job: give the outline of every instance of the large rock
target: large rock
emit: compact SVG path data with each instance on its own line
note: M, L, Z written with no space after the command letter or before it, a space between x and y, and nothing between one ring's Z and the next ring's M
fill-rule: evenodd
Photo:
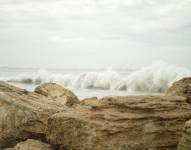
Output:
M15 147L11 148L3 149L6 150L53 150L50 145L36 140L30 139L27 140L23 142L18 143Z
M43 95L35 92L29 92L25 90L20 89L3 82L0 82L0 149L4 147L9 147L14 145L20 141L30 138L37 139L41 139L45 140L45 135L47 124L47 119L52 115L61 111L66 107L65 102L63 104L60 99ZM69 98L73 104L76 99L76 97L73 101L71 97ZM56 94L60 95L59 90L58 92L53 94L56 98ZM65 93L61 92L63 98ZM69 101L68 99L68 103L70 103ZM64 96L67 97L67 95ZM62 100L65 101L65 99Z
M34 139L48 143L54 148L61 150L146 150L175 150L179 144L179 150L188 150L182 148L190 148L189 142L190 136L190 123L187 122L183 132L183 128L186 121L191 119L191 106L188 102L190 90L189 78L180 80L178 84L176 83L170 88L165 96L121 96L107 97L100 99L93 97L79 102L78 98L71 92L56 84L44 84L36 88L35 92L31 92L11 86L3 82L0 82L0 149L16 146L16 144L27 139ZM18 144L24 147L31 141Z
M183 132L183 134L178 146L178 150L191 150L191 120L190 120L186 122Z
M187 101L191 103L191 77L187 77L189 78L184 78L174 83L173 84L168 90L167 93L167 95L173 95L182 96L187 98Z
M79 103L79 101L76 95L72 92L66 89L61 86L54 83L45 83L41 85L37 87L36 87L34 91L37 93L41 94L45 96L52 97L50 98L56 99L57 103L58 101L65 105L70 106L75 105L73 104Z
M75 150L175 150L182 133L182 129L186 121L191 118L191 106L186 102L186 98L177 96L130 96L126 97L106 97L98 101L96 98L90 99L72 108L68 108L63 112L55 114L51 117L48 120L47 138L50 143L60 145Z

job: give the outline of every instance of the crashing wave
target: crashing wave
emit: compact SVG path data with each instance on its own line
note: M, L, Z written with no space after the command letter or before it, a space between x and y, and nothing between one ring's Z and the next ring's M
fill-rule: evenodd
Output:
M73 74L61 74L49 73L45 71L39 71L35 73L30 73L21 74L15 77L6 79L6 81L10 82L14 82L30 84L39 84L47 82L53 82L61 84L66 87L71 87L81 89L91 89L114 90L121 90L146 92L165 92L168 87L175 81L187 76L191 76L191 72L187 69L182 67L178 67L174 65L170 65L160 61L161 62L152 63L149 67L144 67L139 70L134 71L124 75L112 70L109 70L101 72L86 72L75 75Z

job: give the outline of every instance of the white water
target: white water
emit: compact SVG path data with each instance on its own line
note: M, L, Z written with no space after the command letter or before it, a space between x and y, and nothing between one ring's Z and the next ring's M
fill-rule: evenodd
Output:
M70 89L75 89L83 91L90 89L95 92L100 90L113 91L124 91L127 93L139 92L150 93L158 93L165 92L170 85L175 81L180 79L184 77L191 76L191 71L185 68L172 65L168 64L164 62L160 61L161 62L156 62L150 65L151 66L144 67L138 70L129 72L130 71L124 72L116 71L112 70L100 71L81 71L77 73L67 72L61 73L57 72L53 72L42 70L37 71L33 72L32 71L24 73L14 74L14 76L5 76L7 77L1 75L0 79L15 84L32 85L36 85L47 82L54 82L62 85Z

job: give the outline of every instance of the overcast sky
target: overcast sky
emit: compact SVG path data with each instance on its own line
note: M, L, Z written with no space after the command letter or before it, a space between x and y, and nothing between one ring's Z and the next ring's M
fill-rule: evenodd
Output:
M169 63L191 68L191 0L0 0L0 66L21 67L56 68L104 68L108 67L119 68L137 68L151 63L152 61L163 60Z

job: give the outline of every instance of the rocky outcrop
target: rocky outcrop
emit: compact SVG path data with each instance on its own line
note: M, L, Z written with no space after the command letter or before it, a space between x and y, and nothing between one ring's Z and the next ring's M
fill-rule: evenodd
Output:
M71 106L75 104L79 103L79 100L75 94L69 90L66 89L61 86L54 83L47 83L43 84L34 89L35 92L51 98L64 105Z
M184 78L174 83L173 84L168 90L167 93L167 95L171 96L169 95L171 95L175 96L174 95L186 97L188 102L191 103L191 77L187 77L189 78Z
M4 147L9 147L19 142L28 138L32 138L46 140L45 135L47 124L47 119L52 115L61 111L66 107L65 103L65 99L68 95L71 98L68 98L67 103L71 103L68 101L71 100L72 105L76 99L72 101L72 94L66 93L67 95L62 91L63 103L59 92L57 92L59 98L56 97L56 91L54 94L55 98L42 95L35 92L29 92L25 90L20 89L3 82L0 82L0 149ZM51 84L52 89L54 85ZM55 85L56 89L57 89L57 85Z
M183 134L178 146L178 150L191 150L191 120L187 121L183 130Z
M34 92L29 92L0 81L0 149L7 148L11 150L34 150L31 148L46 150L52 149L57 150L176 150L178 145L178 150L188 150L190 147L190 121L185 124L185 122L191 119L191 104L189 103L190 95L190 78L186 78L174 83L165 96L119 96L105 97L101 99L94 97L86 99L80 102L74 93L56 84L48 83L42 85L36 88ZM26 140L28 139L35 139L33 140Z
M18 143L15 147L11 148L3 149L6 150L53 150L50 145L36 140L30 139L27 140L23 142Z
M54 115L48 119L47 138L51 144L58 144L67 146L75 150L149 150L175 150L181 135L184 124L191 116L191 108L186 101L186 98L182 97L164 96L130 96L126 97L106 97L97 101L96 99L92 100L86 100L86 102L76 106L73 108L69 108L65 111Z

